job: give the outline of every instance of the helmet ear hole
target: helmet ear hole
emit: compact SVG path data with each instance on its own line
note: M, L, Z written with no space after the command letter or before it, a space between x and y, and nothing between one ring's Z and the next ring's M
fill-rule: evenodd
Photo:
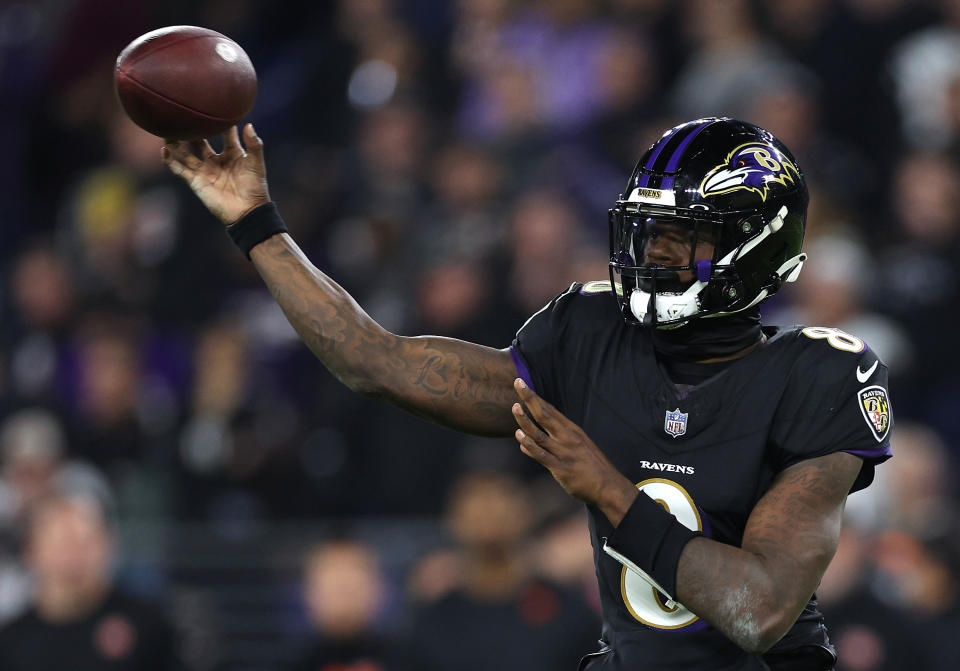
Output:
M753 214L740 220L736 227L740 243L761 232L767 223L762 216L758 214Z

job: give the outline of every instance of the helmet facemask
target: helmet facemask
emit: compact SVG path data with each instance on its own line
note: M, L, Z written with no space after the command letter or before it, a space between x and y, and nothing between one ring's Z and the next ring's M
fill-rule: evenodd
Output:
M610 212L610 276L622 312L627 322L663 328L678 328L694 318L725 315L751 308L776 291L781 282L795 279L804 256L795 257L778 270L782 274L769 277L769 286L759 287L746 286L740 272L748 265L751 252L762 255L781 229L786 212L784 208L768 223L753 210L720 214L704 209L656 207L620 200Z

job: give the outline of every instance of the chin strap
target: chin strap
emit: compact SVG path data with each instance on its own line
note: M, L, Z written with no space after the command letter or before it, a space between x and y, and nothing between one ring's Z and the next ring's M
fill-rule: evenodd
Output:
M632 292L630 298L630 307L635 316L643 323L647 323L645 319L650 310L651 300L656 310L657 321L672 320L692 316L699 310L699 293L709 283L702 281L695 281L690 287L681 294L653 294L637 289Z

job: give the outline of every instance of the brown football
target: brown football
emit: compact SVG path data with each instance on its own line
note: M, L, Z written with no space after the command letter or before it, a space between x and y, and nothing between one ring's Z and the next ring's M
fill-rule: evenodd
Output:
M213 136L240 122L252 108L257 92L257 78L252 62L241 47L225 35L205 28L185 25L165 27L142 35L128 45L118 56L114 73L115 92L124 110L137 125L151 133L166 139L189 140Z

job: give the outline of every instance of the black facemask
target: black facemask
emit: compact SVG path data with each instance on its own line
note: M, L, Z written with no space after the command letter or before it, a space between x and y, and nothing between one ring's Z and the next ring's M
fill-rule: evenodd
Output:
M714 358L731 356L759 342L762 336L760 312L758 308L723 317L695 319L681 327L673 329L651 329L655 349L658 355L681 361L702 361Z

